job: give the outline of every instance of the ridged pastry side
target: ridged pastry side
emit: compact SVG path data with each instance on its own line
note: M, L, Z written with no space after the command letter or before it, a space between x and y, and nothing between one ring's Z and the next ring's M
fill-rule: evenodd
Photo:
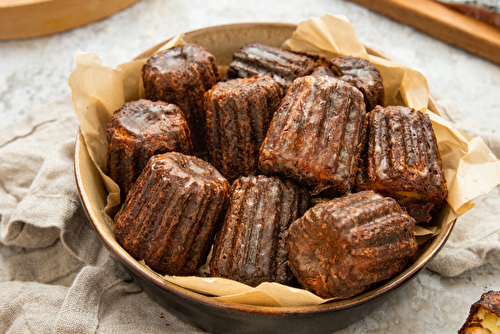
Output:
M282 92L278 84L271 77L252 77L254 78L236 79L218 83L206 93L204 98L207 121L206 123L208 160L231 182L241 176L255 175L257 173L259 149L264 139L271 120L280 103L282 96Z
M357 169L357 165L362 145L363 127L365 108L362 95L358 89L340 80L326 76L315 77L311 76L307 76L296 79L285 95L280 106L271 122L267 135L260 149L259 162L259 168L265 175L280 175L294 180L298 183L307 187L313 196L325 191L334 195L342 194L350 190L353 184Z
M195 44L187 44L158 52L150 57L143 67L142 72L146 98L154 101L159 100L178 105L184 113L191 130L192 139L195 152L202 152L205 148L205 131L204 127L205 115L203 107L203 95L215 84L220 81L220 77L215 58L205 49Z
M338 75L340 79L349 83L358 88L363 93L367 113L378 105L383 106L384 104L385 94L382 77L378 69L369 61L358 57L350 56L341 56L331 60L333 72L334 72Z
M179 275L192 275L206 260L220 214L225 209L230 185L209 163L193 156L188 156L175 152L152 156L130 192L125 203L115 217L114 235L123 248L137 260L144 259L145 263L160 274Z
M240 78L249 78L255 76L268 76L272 78L280 85L284 92L289 88L294 79L310 74L316 66L313 58L303 54L300 54L279 48L256 43L250 43L245 45L239 50L234 53L233 59L228 68L227 76L229 79Z
M306 211L309 199L308 193L301 188L289 181L283 181L276 177L267 177L261 175L239 178L231 186L230 204L221 228L216 238L210 263L211 275L229 278L254 286L266 281L292 285L296 282L287 265L288 259L285 243L285 232L291 223Z
M437 143L430 119L426 114L408 107L398 106L391 106L384 108L379 106L366 115L367 129L367 144L364 153L357 182L356 189L371 189L396 199L418 223L431 220L429 212L439 207L447 194L447 187Z
M415 221L402 210L394 199L381 196L371 191L363 191L316 205L307 211L304 216L293 222L287 233L287 247L289 255L289 266L301 285L324 298L346 298L354 296L372 287L378 282L391 278L405 268L411 260L418 247L413 232Z
M120 186L122 202L147 163L150 157L157 154L175 151L187 154L192 154L193 149L188 125L181 110L175 105L159 101L155 102L147 100L139 100L126 103L112 115L111 119L107 126L107 139L108 143L107 156L107 175Z

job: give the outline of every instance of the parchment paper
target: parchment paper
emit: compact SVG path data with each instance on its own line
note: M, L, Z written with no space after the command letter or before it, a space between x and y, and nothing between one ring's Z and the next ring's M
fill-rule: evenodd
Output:
M283 48L324 56L329 59L339 55L349 54L370 60L379 70L383 77L386 98L385 105L394 105L403 104L425 112L430 116L437 138L449 191L446 208L439 221L417 226L415 232L420 241L439 232L442 227L472 208L474 198L489 191L500 182L500 162L479 137L471 138L457 129L449 122L427 109L429 104L429 90L425 77L419 72L377 56L369 55L351 25L345 17L328 14L320 18L312 18L300 24L292 37L283 44ZM114 69L103 64L95 53L79 53L75 56L76 68L69 80L74 106L89 153L99 170L103 181L109 193L106 213L113 214L119 204L119 190L117 185L105 175L107 142L106 137L106 126L113 112L126 102L145 97L141 77L141 68L147 58L132 61L121 65ZM296 289L273 283L265 283L255 289L235 281L218 278L186 277L165 276L164 279L183 287L226 301L265 306L300 306L315 305L330 301L321 298L306 290ZM179 35L168 42L162 49L184 44L183 36ZM112 231L113 222L109 215L104 223ZM144 265L144 270L152 275L159 275Z

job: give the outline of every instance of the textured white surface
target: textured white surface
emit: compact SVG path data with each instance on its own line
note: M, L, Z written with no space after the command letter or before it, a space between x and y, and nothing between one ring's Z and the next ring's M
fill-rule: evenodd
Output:
M67 80L74 67L73 57L78 50L96 52L103 61L113 67L134 57L155 44L182 32L214 25L243 22L278 22L297 23L312 16L321 16L327 12L346 15L349 19L363 42L382 51L388 56L423 73L427 78L433 95L453 101L467 117L481 121L494 132L500 125L500 103L498 97L500 90L500 67L436 40L413 29L390 20L347 1L336 0L218 1L194 0L142 0L129 8L106 19L65 33L35 39L0 42L0 128L21 119L28 111L52 101L63 94L70 93ZM470 305L489 289L500 290L500 254L490 254L486 265L453 278L445 278L426 269L395 296L371 314L340 333L455 333L466 319ZM1 253L9 253L4 248Z

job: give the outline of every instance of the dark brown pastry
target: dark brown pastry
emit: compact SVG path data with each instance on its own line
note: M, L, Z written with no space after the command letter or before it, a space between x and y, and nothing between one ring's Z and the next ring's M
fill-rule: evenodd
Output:
M271 120L281 101L282 93L278 84L271 77L252 77L254 78L236 79L218 83L206 93L204 99L207 120L206 124L208 161L215 167L231 182L242 176L255 175L258 167L259 148L266 135Z
M366 115L366 122L367 142L363 153L356 185L356 190L371 189L384 195L395 198L417 222L428 222L431 218L429 212L439 207L447 194L446 182L442 168L441 159L432 125L428 116L421 112L408 107L398 106L392 106L385 108L379 106Z
M490 291L481 295L481 299L471 306L469 315L466 321L462 327L458 332L458 334L500 334L500 291Z
M318 66L311 74L311 76L324 76L337 77L337 75L333 73L331 69L329 67L325 66Z
M233 55L233 59L229 66L227 74L228 79L241 78L247 78L255 76L270 76L280 85L284 93L289 88L294 79L310 74L316 66L314 58L303 54L296 53L279 48L256 43L251 43L245 45Z
M210 266L211 275L233 279L252 286L256 286L263 282L276 282L289 285L294 285L295 279L287 265L288 257L285 244L285 232L291 223L303 214L307 208L309 196L306 191L289 181L283 181L276 177L260 176L241 177L234 182L231 188L230 203L221 229L217 235L214 245Z
M310 290L324 298L348 298L363 292L378 283L392 277L407 267L418 247L413 231L416 222L402 210L394 199L381 196L371 191L365 191L338 198L316 205L307 211L305 215L291 224L287 233L287 248L289 255L289 266L303 288Z
M377 68L370 62L364 59L352 56L341 56L331 60L333 72L336 72L341 80L348 82L358 88L364 95L367 112L371 111L375 106L384 104L385 93L381 75Z
M345 193L350 189L354 182L361 145L365 108L362 95L358 89L340 80L326 76L314 77L310 75L296 79L287 92L269 127L267 135L260 149L259 168L265 175L280 175L294 180L299 184L307 186L313 196L323 191L336 195Z
M219 217L227 204L229 185L226 179L209 163L194 156L188 156L175 152L152 156L129 193L126 201L115 217L114 234L120 245L137 260L143 259L147 265L160 274L179 275L192 275L206 260Z
M176 151L186 154L192 154L193 149L188 125L181 110L175 105L159 101L140 100L125 103L121 108L115 111L107 127L108 148L107 153L107 166L108 176L120 186L122 203L151 156L172 151Z
M195 152L200 152L204 150L205 136L204 127L205 115L203 107L203 94L219 81L220 77L215 58L205 49L195 44L187 44L158 52L150 57L143 67L142 73L146 97L151 100L160 100L178 105L184 113L191 130L192 139Z

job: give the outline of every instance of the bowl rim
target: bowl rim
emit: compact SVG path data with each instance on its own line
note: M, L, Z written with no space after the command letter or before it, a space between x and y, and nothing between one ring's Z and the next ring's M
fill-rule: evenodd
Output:
M93 227L109 251L118 257L130 270L146 279L151 283L176 295L207 306L240 312L274 315L286 315L314 314L341 310L351 308L366 303L400 287L406 284L423 270L446 243L456 222L456 219L445 225L441 231L430 239L427 246L415 261L408 268L380 286L350 298L309 306L281 307L259 306L217 300L212 297L198 293L161 279L159 275L148 271L123 249L114 238L109 237L106 233L104 223L99 222L97 214L91 204L91 199L85 188L82 169L84 167L80 158L81 154L88 154L87 147L79 127L76 137L74 156L75 160L74 171L78 190L83 207ZM262 27L282 27L295 29L298 25L287 23L259 22L255 23L248 22L246 23L234 23L207 27L186 32L184 36L191 37L209 32L230 29L246 29L257 26ZM140 54L134 60L142 58L147 54L153 52L172 38L156 45ZM381 54L367 47L370 53L381 57ZM439 107L434 103L436 110L440 113Z

